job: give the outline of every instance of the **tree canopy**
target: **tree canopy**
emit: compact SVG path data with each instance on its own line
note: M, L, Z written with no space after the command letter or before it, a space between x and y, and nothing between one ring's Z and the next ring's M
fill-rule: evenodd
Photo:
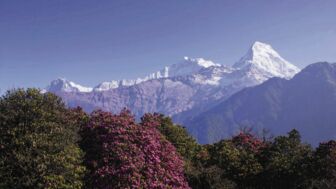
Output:
M88 115L80 107L72 109L66 107L60 98L50 93L43 93L36 89L16 89L8 92L0 98L0 188L98 188L154 188L235 189L279 189L283 188L294 189L331 189L336 187L336 142L332 140L323 142L315 149L301 141L300 133L294 129L286 135L273 138L259 137L250 130L244 130L233 137L224 139L214 144L199 145L183 126L173 123L171 118L156 113L152 114L146 114L137 122L131 112L125 109L117 114L97 110Z
M32 89L19 89L7 92L4 96L0 98L0 188L82 188L82 178L85 168L81 164L82 152L77 144L78 139L77 128L77 123L71 119L72 112L66 108L60 98L50 93L41 94L40 90Z
M125 110L118 114L113 114L101 111L96 111L92 113L88 125L84 128L82 133L83 139L82 146L86 153L85 160L89 172L87 176L87 187L92 188L185 188L189 188L184 176L183 161L173 145L161 135L157 128L159 124L157 115L147 114L142 118L140 123L136 123L134 118L129 111Z

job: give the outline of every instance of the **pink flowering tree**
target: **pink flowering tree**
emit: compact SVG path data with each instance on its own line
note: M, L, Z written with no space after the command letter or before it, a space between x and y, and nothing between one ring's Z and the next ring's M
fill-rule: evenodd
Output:
M123 110L118 116L107 112L99 111L92 112L88 125L82 130L82 147L86 153L85 161L88 171L86 181L89 188L161 188L189 188L184 175L182 159L177 153L173 145L164 138L156 128L159 124L158 119L155 115L147 114L141 119L141 123L136 123L134 118L129 111Z
M240 132L240 133L232 138L232 141L235 146L239 149L243 149L247 150L251 152L258 153L263 149L265 148L266 144L265 142L260 139L249 132Z

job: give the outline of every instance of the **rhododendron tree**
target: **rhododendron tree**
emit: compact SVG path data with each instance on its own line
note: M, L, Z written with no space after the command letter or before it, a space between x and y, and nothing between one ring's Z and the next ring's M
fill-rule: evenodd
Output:
M88 124L82 131L82 147L86 153L85 161L88 171L86 182L88 188L189 188L184 175L182 158L177 154L175 147L163 137L157 129L159 123L157 115L147 114L141 119L141 123L137 123L129 111L123 110L120 114L116 115L111 113L100 111L96 111L92 113Z
M240 133L232 138L232 141L234 145L238 148L244 149L255 153L259 153L266 145L266 143L252 134L251 132L240 132Z

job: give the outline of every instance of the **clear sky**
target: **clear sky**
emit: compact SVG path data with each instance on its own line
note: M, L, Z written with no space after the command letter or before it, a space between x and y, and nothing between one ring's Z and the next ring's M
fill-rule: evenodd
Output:
M336 62L336 0L330 0L223 0L205 0L201 1L197 0L107 0L93 1L83 0L0 0L0 88L2 92L8 88L19 87L45 87L50 81L59 77L64 77L83 85L94 86L100 82L115 79L142 77L148 73L161 69L165 65L169 65L180 61L184 56L195 57L202 57L223 64L231 65L245 54L250 45L257 40L271 44L284 58L302 68L308 64L319 61L325 61Z

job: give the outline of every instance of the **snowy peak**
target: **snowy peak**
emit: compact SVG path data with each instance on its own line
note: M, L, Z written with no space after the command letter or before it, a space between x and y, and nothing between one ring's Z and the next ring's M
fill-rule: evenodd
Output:
M267 44L258 41L253 44L248 53L246 58L250 58L251 61L252 59L252 63L261 65L264 63L275 63L269 61L275 61L273 60L289 63L281 57L272 47L271 45ZM268 62L264 61L267 59Z
M208 68L213 66L217 67L222 65L213 62L209 60L206 60L202 58L194 58L184 57L184 59L182 62L175 64L172 65L168 67L168 76L171 77L187 75L195 74L196 73L202 69L204 68Z
M188 64L192 64L197 65L201 67L207 68L213 66L220 66L220 64L217 64L213 62L210 60L206 60L202 58L192 58L185 56L184 58L184 62Z
M50 92L91 92L92 90L92 88L82 86L71 81L69 81L64 78L60 78L51 82L51 83L47 88L46 90Z
M245 69L253 67L253 69L257 69L266 73L264 74L272 75L277 77L290 78L300 71L300 69L290 63L283 58L273 49L271 45L267 44L257 41L251 47L248 51L245 56L244 56L237 62L233 66L234 68L241 69Z
M273 49L271 45L257 41L255 42L254 43L251 48L252 49L254 53L263 52L265 52L275 54L279 56L279 54Z
M166 78L169 76L168 71L168 69L170 68L166 67L160 71L150 74L143 78L132 79L114 80L113 80L109 82L103 82L99 84L95 87L94 86L93 91L106 91L121 87L126 87L135 85L149 80L154 79Z
M119 86L119 81L114 81L114 80L110 82L103 82L99 84L95 87L94 88L93 90L96 91L106 91L111 89L118 88Z

